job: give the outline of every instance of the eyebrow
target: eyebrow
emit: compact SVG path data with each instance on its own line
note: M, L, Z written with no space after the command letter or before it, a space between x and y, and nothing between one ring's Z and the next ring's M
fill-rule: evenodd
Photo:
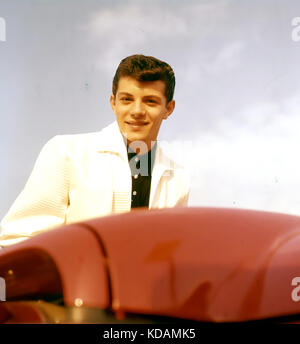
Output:
M118 92L119 97L120 96L127 95L132 96L132 94L125 92Z
M129 96L133 97L133 95L129 93L125 92L118 92L118 96ZM160 99L160 97L156 95L153 95L149 94L151 95L146 95L142 98L153 98Z

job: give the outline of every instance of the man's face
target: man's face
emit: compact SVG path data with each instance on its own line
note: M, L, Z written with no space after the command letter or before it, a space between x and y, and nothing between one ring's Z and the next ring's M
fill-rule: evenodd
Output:
M112 95L110 99L111 106L116 116L119 128L122 134L126 137L129 144L135 141L142 141L146 143L148 147L148 150L151 149L151 142L156 141L162 121L167 118L173 112L175 105L175 101L173 100L168 103L165 96L165 84L161 81L140 82L133 78L129 77L121 77L119 81L116 96Z

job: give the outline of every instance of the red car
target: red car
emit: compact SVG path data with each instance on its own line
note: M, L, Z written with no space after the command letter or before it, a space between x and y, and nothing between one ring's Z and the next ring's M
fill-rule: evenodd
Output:
M259 211L196 207L155 210L139 210L124 214L109 216L64 226L51 230L20 243L0 250L0 276L5 280L6 302L0 302L0 323L134 323L170 321L241 322L266 319L284 320L292 318L295 322L300 316L300 217Z

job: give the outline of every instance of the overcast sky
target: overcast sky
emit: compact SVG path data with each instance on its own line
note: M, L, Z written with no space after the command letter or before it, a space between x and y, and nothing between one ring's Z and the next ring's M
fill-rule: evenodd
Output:
M176 109L170 118L164 122L159 137L169 154L190 168L192 177L190 205L247 208L300 214L300 165L299 158L300 136L300 32L297 40L297 25L292 25L293 18L300 17L300 0L148 0L119 1L94 0L0 0L0 17L4 18L6 26L6 42L0 41L0 216L2 218L23 187L31 171L37 155L45 142L55 135L87 132L99 130L115 119L109 104L112 78L120 60L126 56L137 53L155 56L170 63L176 74Z

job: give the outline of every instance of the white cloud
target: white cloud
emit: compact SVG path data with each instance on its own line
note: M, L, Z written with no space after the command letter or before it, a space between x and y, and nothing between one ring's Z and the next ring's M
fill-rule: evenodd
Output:
M99 11L95 13L87 27L87 29L95 45L97 41L100 43L101 55L99 59L98 67L103 70L110 69L112 61L118 61L125 56L133 52L138 52L147 45L147 42L175 38L188 34L186 19L175 12L162 10L159 5L152 4L148 6L144 3L141 5L134 4L128 5L119 5L114 8Z
M230 14L231 1L212 1L173 3L165 7L159 2L141 2L121 3L93 13L90 21L85 28L89 34L92 44L99 47L99 61L97 65L100 70L111 70L112 61L118 63L120 59L129 54L150 49L164 50L171 46L175 47L185 53L185 49L189 46L191 56L190 63L195 65L202 61L207 71L216 73L223 69L234 67L238 59L238 55L243 49L243 43L236 41L225 45L214 55L204 47L198 47L199 41L208 39L208 45L212 44L216 31L216 22L222 30L222 23L226 23Z
M247 119L238 125L230 118L220 124L219 130L213 133L204 133L190 141L165 143L164 147L172 157L190 168L192 177L191 205L234 207L266 210L296 214L300 214L300 162L299 156L300 138L299 134L300 124L298 112L300 101L300 94L296 94L280 103L259 103L243 111ZM225 134L221 134L222 130Z
M205 68L208 72L216 74L221 72L224 70L229 70L237 66L240 61L241 54L245 47L244 43L238 41L232 42L226 45L218 52L216 56L211 58L207 60L205 64L204 63Z
M94 16L90 24L91 33L97 36L97 38L121 33L125 36L120 37L120 40L132 39L137 43L143 40L147 34L151 34L154 38L163 37L176 36L187 32L186 22L181 16L171 12L162 11L160 7L153 4L149 9L145 4L141 6L133 4L134 5L121 5L116 8L97 12Z

